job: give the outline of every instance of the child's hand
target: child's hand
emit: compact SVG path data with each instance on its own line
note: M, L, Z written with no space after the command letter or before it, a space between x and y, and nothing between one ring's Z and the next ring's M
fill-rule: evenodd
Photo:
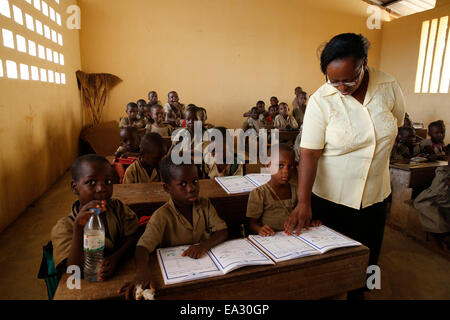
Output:
M183 252L182 256L188 256L194 259L196 259L200 258L206 253L208 249L201 244L196 244L198 245L191 245L188 249Z
M75 220L75 223L80 227L84 227L89 220L91 216L94 212L93 208L94 209L100 208L102 212L105 210L106 206L106 201L102 200L92 200L81 208Z
M100 265L99 278L101 280L105 280L109 278L114 274L117 267L118 263L117 259L113 256L107 258L105 258Z
M319 220L314 220L311 222L311 226L314 227L318 227L322 225L322 222Z
M136 275L132 282L129 282L124 285L119 289L118 293L120 294L124 294L126 299L127 300L135 300L136 298L136 289L140 286L142 290L149 288L155 293L153 282L151 279L151 275L150 275L149 271L144 271L144 272L136 274Z
M258 234L263 237L270 236L274 235L275 233L272 228L268 225L264 225L259 231Z

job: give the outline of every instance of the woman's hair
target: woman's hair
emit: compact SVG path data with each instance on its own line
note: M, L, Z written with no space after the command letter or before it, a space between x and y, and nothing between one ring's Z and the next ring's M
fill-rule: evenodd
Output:
M322 73L326 75L326 71L327 67L332 61L352 56L359 60L367 58L369 47L370 49L370 41L361 34L358 35L353 33L344 33L336 36L332 38L329 42L325 44L323 50L321 50L320 61Z

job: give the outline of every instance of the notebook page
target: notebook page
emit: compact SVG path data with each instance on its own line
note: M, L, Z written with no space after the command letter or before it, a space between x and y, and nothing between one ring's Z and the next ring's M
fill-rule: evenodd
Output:
M327 227L323 225L318 227L312 227L308 230L304 229L298 237L299 238L316 249L323 253L336 248L355 246L361 245L361 243L346 237Z
M226 273L241 267L255 265L267 265L275 263L254 245L246 239L237 239L235 240L230 240L211 248L209 253L221 270L222 270Z
M268 182L271 178L271 175L269 174L247 174L245 177L249 179L258 187L263 185Z
M284 261L298 258L307 256L320 254L320 252L296 237L294 236L290 236L281 231L276 233L272 236L265 237L257 235L251 235L248 237L276 262Z
M249 192L257 187L249 180L242 176L227 176L225 177L216 177L215 179L222 187L228 194L241 193Z
M208 277L223 275L222 271L218 268L209 255L205 254L201 259L194 259L187 256L183 257L181 254L190 247L187 245L183 246L157 249L157 254L158 260L165 284L170 284Z

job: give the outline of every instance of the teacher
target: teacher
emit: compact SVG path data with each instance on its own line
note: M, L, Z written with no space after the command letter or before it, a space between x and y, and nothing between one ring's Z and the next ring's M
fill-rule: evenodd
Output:
M325 46L320 57L321 69L327 81L311 96L305 114L300 149L298 203L286 222L285 227L287 231L297 230L297 234L301 232L302 227L308 227L312 217L319 219L326 225L362 243L370 249L369 265L376 265L382 242L386 217L386 198L391 194L389 168L389 158L398 130L403 123L405 113L404 98L398 83L392 76L367 66L367 57L370 44L364 36L350 33L334 36Z

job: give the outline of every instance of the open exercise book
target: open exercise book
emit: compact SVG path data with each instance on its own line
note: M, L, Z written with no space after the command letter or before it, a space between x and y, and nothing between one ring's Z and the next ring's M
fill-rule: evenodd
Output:
M264 237L252 235L247 239L230 240L210 249L201 259L193 259L189 257L183 257L182 253L190 246L181 246L169 248L157 249L157 256L165 284L169 284L222 275L241 267L257 265L272 265L278 262L323 253L329 250L344 247L357 246L361 244L338 233L324 226L320 226L303 231L299 236L294 235L289 236L281 232L269 237Z
M194 259L187 256L183 257L182 253L190 247L188 245L168 248L157 249L157 256L165 284L170 284L226 274L231 271L241 267L253 265L274 265L273 261L252 243L246 239L238 239L225 242L212 248L200 259Z
M295 232L290 235L287 235L283 232L279 232L272 236L268 237L264 237L257 235L250 235L249 239L259 246L266 254L276 262L299 258L301 257L319 254L322 254L330 250L344 247L357 246L361 245L361 243L346 237L323 225L319 227L312 227L308 230L304 229L300 235L296 237Z
M248 174L244 176L236 176L216 177L215 179L222 187L228 194L249 192L258 187L266 183L270 180L271 176L272 175L263 173L264 174Z

